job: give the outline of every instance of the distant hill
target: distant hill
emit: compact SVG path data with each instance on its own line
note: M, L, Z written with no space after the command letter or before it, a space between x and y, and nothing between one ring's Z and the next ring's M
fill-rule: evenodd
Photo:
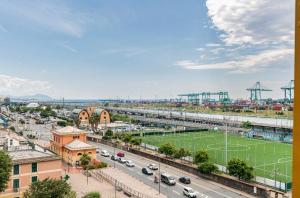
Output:
M11 98L17 100L32 101L50 101L55 99L47 95L41 94L34 94L36 95L22 96L17 97L13 97Z

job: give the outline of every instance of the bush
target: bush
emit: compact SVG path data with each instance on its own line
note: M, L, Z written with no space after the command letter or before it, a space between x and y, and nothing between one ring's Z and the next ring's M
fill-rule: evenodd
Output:
M15 127L14 126L10 126L9 128L10 130L15 132Z
M57 125L60 126L65 127L67 124L67 122L65 121L57 121Z
M104 162L99 162L101 163L97 164L95 168L100 169L98 168L102 169L100 168L105 168L109 165L108 164Z
M101 198L101 196L99 192L91 192L89 193L88 193L81 198Z
M218 172L218 167L214 164L210 162L205 162L203 163L198 166L198 170L202 173L205 174L209 174L214 172Z
M208 155L207 151L203 151L205 150L201 151L197 151L194 158L194 163L198 164L201 163L207 162L209 158Z
M227 169L229 171L229 175L235 176L236 177L240 180L241 179L248 181L252 179L254 177L253 172L253 167L247 165L245 161L238 159L233 159L228 162Z
M172 156L176 151L175 147L169 143L164 143L166 144L161 145L158 150L160 153L163 153L167 156Z

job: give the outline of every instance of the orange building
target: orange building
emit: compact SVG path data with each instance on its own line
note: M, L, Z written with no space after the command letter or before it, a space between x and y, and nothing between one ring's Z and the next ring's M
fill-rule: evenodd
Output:
M87 142L86 137L87 132L71 126L67 126L67 127L52 131L52 138L50 141L50 150L62 157L63 160L73 166L78 165L80 165L80 158L82 154L88 154L91 156L92 160L96 160L96 147L93 146L86 143Z
M107 110L93 107L86 107L88 108L80 109L75 109L72 111L72 115L73 119L77 119L81 121L79 122L84 125L88 125L89 123L89 119L93 116L91 115L95 114L99 115L99 123L102 124L109 124L111 120L110 119L110 115L108 111Z
M8 152L13 162L13 166L11 176L7 188L4 192L0 193L0 198L12 198L23 197L23 194L30 184L38 180L43 180L49 178L60 179L62 175L61 163L61 159L60 157L49 152L42 152L35 150L20 150L12 151Z

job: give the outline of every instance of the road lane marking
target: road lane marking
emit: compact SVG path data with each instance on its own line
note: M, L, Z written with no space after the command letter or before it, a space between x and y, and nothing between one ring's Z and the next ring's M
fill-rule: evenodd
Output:
M174 190L171 191L179 195L181 194L178 192L179 191Z

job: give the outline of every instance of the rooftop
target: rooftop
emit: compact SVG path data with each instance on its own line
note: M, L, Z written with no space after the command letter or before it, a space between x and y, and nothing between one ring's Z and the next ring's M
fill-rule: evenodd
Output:
M64 146L67 148L71 150L79 150L92 149L97 148L91 145L86 143L79 140L75 140L70 143Z
M14 164L25 164L34 162L49 161L61 159L58 156L49 152L43 152L35 150L31 150L27 149L29 150L17 150L8 152L9 155L12 159Z
M69 126L65 126L67 127L60 128L62 129L54 130L54 133L61 135L76 134L87 133L86 131L79 129L75 127Z

